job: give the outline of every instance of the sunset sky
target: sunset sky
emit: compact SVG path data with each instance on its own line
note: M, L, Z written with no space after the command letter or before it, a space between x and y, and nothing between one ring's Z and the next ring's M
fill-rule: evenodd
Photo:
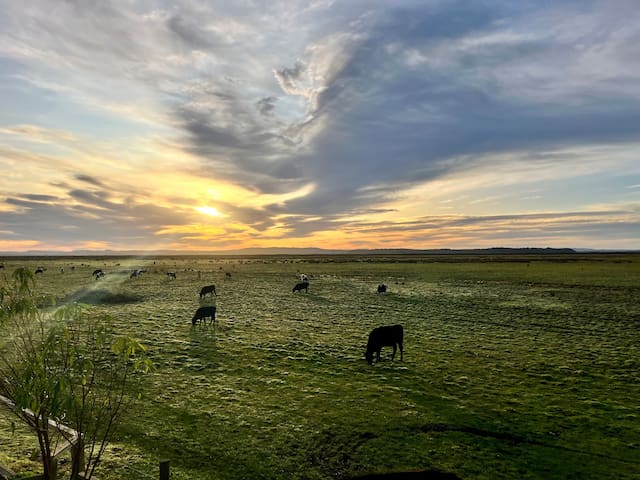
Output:
M0 0L0 252L43 250L66 252L76 249L218 251L248 247L413 248L550 247L640 249L640 9L637 1L434 1L318 0L314 1Z

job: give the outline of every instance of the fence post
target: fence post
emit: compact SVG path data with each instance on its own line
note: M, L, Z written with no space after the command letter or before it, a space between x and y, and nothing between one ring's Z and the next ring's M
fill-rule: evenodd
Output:
M58 459L54 457L51 461L51 464L50 475L52 479L57 480L58 476Z
M169 480L170 476L170 467L169 460L161 460L159 465L160 467L160 477L159 475L160 480Z

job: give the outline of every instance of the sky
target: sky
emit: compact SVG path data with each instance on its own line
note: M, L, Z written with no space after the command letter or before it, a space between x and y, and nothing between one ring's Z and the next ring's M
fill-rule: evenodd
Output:
M606 249L640 249L640 10L635 0L576 1L336 0L283 1L123 0L0 0L0 251L160 250L220 252L248 247L401 248L564 247Z

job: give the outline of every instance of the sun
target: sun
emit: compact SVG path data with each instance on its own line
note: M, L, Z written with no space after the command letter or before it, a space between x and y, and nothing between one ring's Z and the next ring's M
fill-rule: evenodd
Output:
M224 216L220 211L213 207L207 206L201 206L194 209L198 211L199 212L210 216L217 217L222 217Z

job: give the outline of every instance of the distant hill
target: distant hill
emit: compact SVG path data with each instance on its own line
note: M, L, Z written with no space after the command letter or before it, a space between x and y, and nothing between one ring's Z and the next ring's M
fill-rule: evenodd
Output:
M353 254L385 254L390 255L401 254L424 255L444 255L467 254L498 254L502 255L509 254L555 254L576 253L576 250L569 248L518 248L494 247L483 249L392 249L356 250L347 252Z

